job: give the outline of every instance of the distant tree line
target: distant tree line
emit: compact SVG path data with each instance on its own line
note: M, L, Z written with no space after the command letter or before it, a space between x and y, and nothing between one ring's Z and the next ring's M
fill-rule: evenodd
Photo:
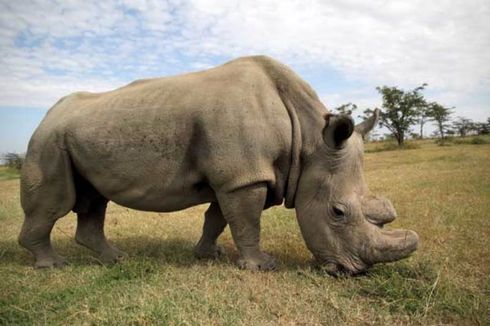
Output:
M427 122L433 122L436 126L435 136L439 137L439 143L444 145L444 140L450 135L457 135L464 137L470 134L481 135L490 133L490 118L485 122L474 122L469 119L462 117L458 117L452 121L451 117L454 111L454 107L447 107L439 103L427 101L421 92L428 86L425 83L420 86L408 91L395 87L382 86L375 89L382 95L382 109L380 113L380 126L387 128L390 132L390 136L396 140L399 146L403 146L408 136L420 138L424 137L424 127ZM351 103L346 103L334 109L341 114L347 114L352 115L354 111L358 110L358 105ZM365 119L375 110L367 108L357 117ZM419 134L412 132L412 128L417 125L421 128Z
M21 170L24 159L24 156L20 154L9 152L11 153L6 153L0 156L0 161L3 162L3 165L13 169Z

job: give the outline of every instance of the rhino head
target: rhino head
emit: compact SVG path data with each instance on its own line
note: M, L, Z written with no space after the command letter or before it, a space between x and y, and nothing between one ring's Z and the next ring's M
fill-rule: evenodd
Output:
M419 236L411 230L385 230L383 225L394 220L396 216L395 209L389 200L369 193L363 175L363 138L377 123L380 110L375 110L373 116L355 127L351 116L339 115L325 115L326 122L322 132L322 138L314 151L304 162L296 194L295 205L299 225L308 248L327 272L333 275L353 275L364 271L375 263L395 261L406 257L416 250Z

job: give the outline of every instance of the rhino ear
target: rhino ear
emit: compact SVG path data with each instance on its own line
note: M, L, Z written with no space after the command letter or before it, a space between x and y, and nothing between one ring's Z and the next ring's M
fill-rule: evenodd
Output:
M359 133L364 137L377 125L379 119L380 109L376 108L373 113L373 115L366 120L359 124L355 126L355 130Z
M354 123L352 118L348 115L338 115L328 114L324 116L326 122L325 126L323 130L323 138L325 142L329 147L334 148L340 148L344 143L352 134L354 130Z

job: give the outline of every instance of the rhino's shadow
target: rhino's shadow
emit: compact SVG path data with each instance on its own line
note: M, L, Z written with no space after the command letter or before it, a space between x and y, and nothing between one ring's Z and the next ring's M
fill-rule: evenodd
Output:
M129 237L118 237L110 242L129 255L124 258L124 262L136 264L140 263L157 265L163 268L166 266L187 267L198 265L216 264L226 266L234 266L238 257L238 252L233 243L229 242L219 243L225 250L225 254L215 260L207 260L199 259L194 256L194 250L195 242L180 238L170 238L164 239L146 236L131 236ZM69 264L73 266L101 265L96 253L81 246L69 239L57 239L53 241L53 246L60 255L66 258ZM7 265L19 267L25 267L32 266L34 259L28 251L20 247L16 240L2 240L0 244L0 265ZM268 251L277 259L277 270L297 270L310 266L310 262L303 257L291 256L279 251Z

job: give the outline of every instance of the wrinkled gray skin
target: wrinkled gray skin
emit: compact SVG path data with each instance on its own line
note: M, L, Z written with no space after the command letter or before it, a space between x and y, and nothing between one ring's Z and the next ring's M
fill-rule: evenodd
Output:
M379 113L355 128L350 117L329 114L311 87L287 67L267 57L258 56L241 58L210 70L173 77L137 81L119 89L103 93L75 93L60 100L47 114L30 141L21 178L21 199L25 219L19 238L19 243L34 254L36 267L62 266L66 263L51 247L50 234L56 220L73 210L79 216L75 240L98 253L103 264L117 261L125 255L106 240L103 229L106 206L109 200L133 209L163 212L175 211L203 203L211 203L205 215L203 234L196 247L196 256L203 258L215 258L222 252L215 241L228 223L240 255L238 263L241 268L270 270L275 267L274 259L259 249L260 217L263 209L285 202L287 207L296 209L298 221L306 243L318 262L331 274L355 274L378 262L388 262L406 257L417 248L418 237L414 232L401 230L387 231L379 227L395 218L394 208L388 200L368 194L362 172L363 136L374 127Z

